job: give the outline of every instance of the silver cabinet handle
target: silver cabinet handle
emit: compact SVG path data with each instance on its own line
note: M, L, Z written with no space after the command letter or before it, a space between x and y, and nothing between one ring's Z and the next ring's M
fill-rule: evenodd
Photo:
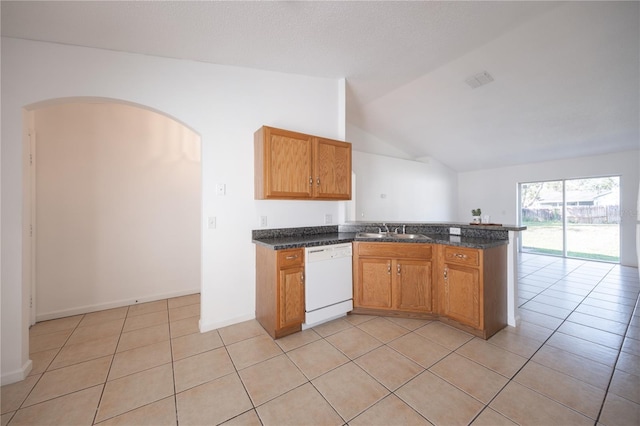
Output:
M397 275L400 275L401 273L401 265L399 264L397 264Z
M455 257L462 259L466 259L468 257L465 255L460 253L456 253L458 254L455 254Z
M313 184L313 180L312 176L310 176L309 181L309 185L312 186Z
M317 185L320 186L320 177L317 177Z
M292 260L298 258L298 257L297 253L296 255L292 255L286 256L287 261L288 260Z
M389 262L387 266L388 266L387 271L389 275L391 272L391 263Z
M445 268L444 271L444 279L446 280L448 277L448 268Z

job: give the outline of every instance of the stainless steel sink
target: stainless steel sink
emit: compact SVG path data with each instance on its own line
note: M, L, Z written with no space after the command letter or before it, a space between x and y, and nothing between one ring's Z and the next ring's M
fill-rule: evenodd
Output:
M370 233L362 232L356 234L356 238L383 238L388 237L388 234L386 233Z
M384 238L399 239L431 239L423 234L401 234L392 232L372 233L362 232L356 234L356 238L376 238L380 239Z
M390 234L390 237L394 238L403 239L430 239L430 238L422 234Z

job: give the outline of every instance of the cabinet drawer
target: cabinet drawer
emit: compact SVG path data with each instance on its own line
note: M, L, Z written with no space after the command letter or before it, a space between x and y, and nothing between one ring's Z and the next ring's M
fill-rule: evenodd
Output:
M303 265L304 261L304 249L295 249L279 250L277 255L278 257L278 265L280 268L283 267Z
M414 259L429 260L432 256L432 245L428 244L412 243L388 243L382 242L366 243L360 242L362 243L356 243L356 249L359 256L381 257L390 258Z
M477 267L480 263L480 257L479 250L475 249L456 247L446 246L444 252L445 262Z

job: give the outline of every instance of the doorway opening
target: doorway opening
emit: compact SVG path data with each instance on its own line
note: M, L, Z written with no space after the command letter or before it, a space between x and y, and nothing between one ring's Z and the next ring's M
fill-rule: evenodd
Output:
M521 251L525 252L619 263L620 259L620 176L609 176L519 183L520 223L528 228L521 236Z
M25 179L25 194L31 194L24 216L31 228L25 239L25 247L30 248L31 273L24 278L31 286L32 305L30 323L200 292L201 224L201 140L197 133L173 118L143 106L117 100L93 98L73 98L45 102L30 106L25 114L25 144L28 175Z

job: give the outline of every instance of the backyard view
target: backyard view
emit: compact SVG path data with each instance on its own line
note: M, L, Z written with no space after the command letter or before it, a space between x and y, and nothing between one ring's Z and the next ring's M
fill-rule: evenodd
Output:
M520 185L521 215L521 223L529 228L522 235L522 250L529 252L615 262L619 262L619 224L620 220L619 199L619 177L580 179L558 181L524 183Z

